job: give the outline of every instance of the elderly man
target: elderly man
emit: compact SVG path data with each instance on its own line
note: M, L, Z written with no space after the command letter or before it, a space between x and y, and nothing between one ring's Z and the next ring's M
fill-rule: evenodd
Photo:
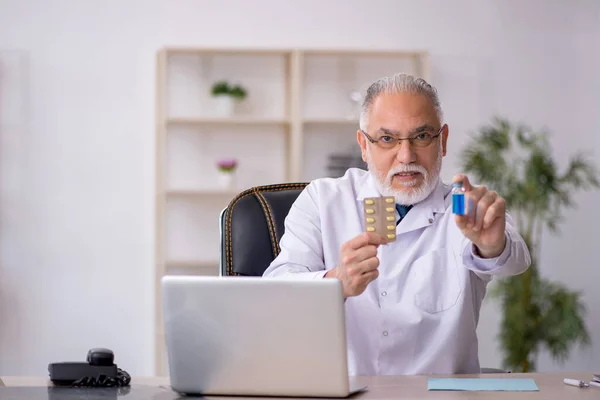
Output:
M494 276L508 276L523 273L531 263L529 251L505 209L505 203L500 195L481 186L473 186L466 175L457 174L453 181L463 183L468 211L466 215L452 214L451 187L440 180L442 159L446 152L449 129L444 123L437 91L422 79L407 74L398 74L377 81L370 86L365 97L357 139L369 171L350 168L343 177L317 179L309 184L294 203L285 221L285 232L280 242L281 252L264 273L266 277L296 277L300 279L333 278L342 281L345 298L349 371L351 375L389 375L447 373L478 373L480 369L476 328L487 285ZM396 240L392 242L372 232L364 233L363 198L392 195L396 200ZM322 337L306 340L335 340L323 332Z

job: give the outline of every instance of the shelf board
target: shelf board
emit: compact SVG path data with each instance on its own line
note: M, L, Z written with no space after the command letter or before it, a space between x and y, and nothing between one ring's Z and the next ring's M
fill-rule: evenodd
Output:
M302 51L305 56L342 56L365 57L392 57L396 58L401 57L418 57L428 53L421 50L405 51L380 49L371 49L367 50L363 49L304 49Z
M417 49L408 50L386 49L375 49L353 48L341 49L319 48L236 48L205 48L172 46L168 46L162 49L168 54L178 54L233 55L283 55L287 56L297 51L307 56L316 55L339 56L355 56L372 57L376 56L387 57L415 57L427 54L427 50Z
M166 260L165 264L167 268L187 268L194 269L192 268L205 269L211 269L218 268L219 264L219 260Z
M276 55L288 55L292 53L293 49L281 49L275 48L271 49L267 48L206 48L184 47L170 46L164 48L164 51L169 54L190 54L223 55L252 55L250 56L263 55L269 56Z
M358 125L359 121L358 119L342 118L311 118L305 119L303 121L304 124L316 124L337 125Z
M218 189L202 189L198 190L190 189L172 189L165 192L168 196L187 197L217 196L228 196L233 197L237 195L243 191L243 189L236 190L234 189L230 190Z
M197 118L175 117L171 117L166 120L167 125L285 125L289 124L289 120L286 119L270 118L234 117L228 118L211 118L207 117Z

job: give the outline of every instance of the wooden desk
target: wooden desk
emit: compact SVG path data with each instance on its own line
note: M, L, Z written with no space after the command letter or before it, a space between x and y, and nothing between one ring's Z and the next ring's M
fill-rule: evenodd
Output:
M427 382L428 376L398 376L358 377L359 382L369 387L367 391L351 397L353 399L397 400L402 399L477 399L481 398L490 399L544 399L548 400L591 399L600 400L600 388L579 388L566 385L562 381L566 377L588 381L593 377L593 372L579 372L577 373L547 373L513 374L456 375L452 377L475 377L496 378L500 377L513 378L530 378L534 379L540 390L536 392L458 392L427 391ZM46 377L1 377L0 387L2 383L7 387L44 387L50 384ZM133 378L131 383L132 387L160 387L169 390L169 379L165 377L144 377L142 378ZM218 398L217 396L206 396L205 399ZM244 399L244 397L236 397L236 400Z

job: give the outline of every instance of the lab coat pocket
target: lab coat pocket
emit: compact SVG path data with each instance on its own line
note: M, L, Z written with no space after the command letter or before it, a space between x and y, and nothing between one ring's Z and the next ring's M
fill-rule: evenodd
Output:
M446 248L442 248L428 253L414 261L411 266L411 287L414 294L414 302L417 307L428 313L437 313L445 311L455 306L462 291L459 283L458 268L458 264L456 256L452 250Z

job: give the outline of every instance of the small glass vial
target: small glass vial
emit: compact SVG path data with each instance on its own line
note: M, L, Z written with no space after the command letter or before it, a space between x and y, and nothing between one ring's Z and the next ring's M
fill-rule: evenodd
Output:
M465 191L462 182L453 182L452 197L452 209L454 214L461 215L465 215Z

